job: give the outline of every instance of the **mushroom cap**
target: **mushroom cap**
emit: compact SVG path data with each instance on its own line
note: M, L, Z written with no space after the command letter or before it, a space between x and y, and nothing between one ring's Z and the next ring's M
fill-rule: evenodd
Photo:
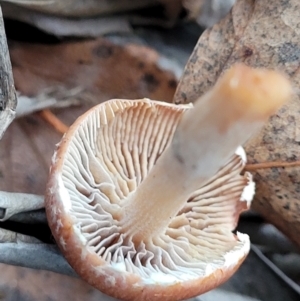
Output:
M122 100L114 99L96 106L77 119L58 145L52 161L45 199L47 218L54 237L64 256L77 273L92 286L109 295L122 300L173 300L182 300L204 293L226 281L238 268L250 250L249 236L239 233L233 234L241 211L248 209L254 193L254 185L250 173L240 174L246 162L245 151L240 147L225 166L209 181L193 193L175 218L171 220L166 231L159 236L136 245L123 233L119 224L120 214L128 196L133 193L149 172L158 158L171 141L177 125L182 115L192 105L174 105L147 99L137 100Z

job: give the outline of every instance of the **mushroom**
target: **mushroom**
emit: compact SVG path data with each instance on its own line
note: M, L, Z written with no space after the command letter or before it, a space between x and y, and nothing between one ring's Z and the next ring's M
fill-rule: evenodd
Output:
M249 251L250 245L249 236L234 232L240 212L248 208L254 193L254 185L250 173L241 174L247 158L240 146L275 112L290 95L290 83L278 72L250 68L243 65L237 65L225 73L212 90L198 100L195 105L176 105L147 99L137 100L111 100L96 106L77 119L62 139L54 155L47 187L45 203L48 221L54 237L65 257L78 274L90 284L105 293L121 300L182 300L205 292L224 282L237 270Z

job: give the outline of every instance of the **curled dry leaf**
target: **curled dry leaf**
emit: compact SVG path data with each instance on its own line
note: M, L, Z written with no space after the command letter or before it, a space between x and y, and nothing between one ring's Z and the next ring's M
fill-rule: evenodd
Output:
M18 43L11 43L10 51L16 87L23 95L34 97L41 95L46 100L45 91L51 91L49 98L54 98L66 100L71 91L75 89L79 92L75 96L71 93L70 98L76 97L83 102L90 101L94 104L99 103L99 95L104 95L108 98L115 97L124 97L133 98L146 97L164 100L170 102L174 94L177 82L174 74L159 67L160 56L157 52L147 47L130 44L124 45L116 45L105 39L100 39L93 41L64 43L55 45L37 45Z
M88 109L93 104L99 103L109 98L121 96L131 98L146 97L171 101L177 84L175 76L168 71L160 69L158 65L160 57L156 52L145 47L130 45L114 45L103 38L95 41L76 43L67 43L59 45L39 45L16 43L11 44L10 51L16 85L24 97L19 97L18 108L26 108L21 113L25 115L32 111L43 109L48 106L56 106L77 99L84 105L56 112L58 117L67 125L73 123L76 117ZM0 189L7 191L40 194L44 194L45 186L54 145L58 142L61 137L37 115L32 115L17 120L10 126L0 143ZM24 101L30 97L32 102Z
M20 22L29 24L42 31L58 37L69 37L71 36L88 38L89 37L99 37L107 34L116 33L127 33L131 31L131 28L128 14L118 15L101 16L81 18L70 18L62 16L51 15L21 7L17 7L14 5L3 5L3 14L5 18L20 21ZM17 28L16 32L18 32Z
M112 33L118 33L131 32L131 24L138 25L145 24L166 27L172 26L178 18L182 8L181 0L142 0L138 1L124 0L116 0L112 1L106 0L67 0L63 1L59 0L5 0L0 1L3 10L3 15L7 18L27 23L41 30L56 36L97 37ZM147 10L147 15L144 14L145 10Z
M295 87L299 87L300 79L299 67L300 53L300 36L298 12L300 8L299 1L295 0L286 1L282 0L276 0L271 2L250 0L243 0L237 2L230 13L218 24L204 32L190 58L174 98L175 103L184 103L193 102L214 84L222 72L236 62L244 62L248 65L256 67L264 67L278 69L286 73ZM300 178L299 167L295 166L291 167L276 167L264 169L256 169L255 174L255 180L257 184L257 193L252 207L275 225L300 246ZM292 98L276 115L272 116L269 122L259 134L247 143L246 149L250 163L279 162L290 163L296 165L300 158L299 151L300 136L299 125L299 91L297 88ZM281 164L275 163L275 167Z
M165 15L171 19L175 19L179 15L182 8L182 0L141 0L137 1L127 0L116 0L112 1L108 0L67 0L63 1L59 0L2 0L4 7L11 11L14 9L18 15L18 9L23 8L27 10L36 11L56 16L71 17L88 17L121 13L157 6L160 4L163 6Z
M35 11L39 11L44 13L69 17L81 17L94 16L102 14L109 14L133 10L133 9L137 9L155 5L158 2L154 0L141 0L137 1L125 0L117 0L113 1L105 0L67 0L63 1L59 0L2 0L2 1L6 7L8 5L13 8L17 11L21 7Z
M0 190L15 192L20 192L44 195L46 179L49 171L49 163L50 165L53 146L60 140L60 135L50 128L50 126L38 116L28 116L14 121L8 129L0 142ZM74 114L72 110L68 110L68 113ZM3 204L0 204L0 207L4 208ZM4 215L2 210L2 217Z

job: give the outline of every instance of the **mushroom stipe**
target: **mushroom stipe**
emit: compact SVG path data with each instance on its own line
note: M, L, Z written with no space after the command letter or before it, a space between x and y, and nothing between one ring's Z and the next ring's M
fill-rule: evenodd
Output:
M54 237L65 257L78 274L90 284L109 295L122 300L183 300L203 293L223 283L237 270L249 251L250 241L247 235L232 232L236 226L240 212L249 208L254 192L254 184L250 173L242 172L246 162L246 155L240 146L290 97L291 88L286 78L277 72L250 68L243 65L236 65L223 76L212 90L198 100L195 105L174 105L148 99L136 100L110 100L93 108L77 119L62 139L53 157L45 200L47 218Z

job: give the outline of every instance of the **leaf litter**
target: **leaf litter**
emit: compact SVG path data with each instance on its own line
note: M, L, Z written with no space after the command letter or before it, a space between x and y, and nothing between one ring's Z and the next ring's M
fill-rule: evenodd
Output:
M146 94L153 98L171 101L175 90L177 77L158 66L160 54L148 48L130 44L119 45L102 38L94 41L64 42L52 46L32 45L15 42L11 43L11 54L17 88L22 95L36 100L46 93L46 99L52 97L56 100L56 104L68 98L68 91L78 87L79 82L82 87L73 95L82 106L56 110L57 116L67 124L71 124L76 117L95 102L95 96L99 97L96 102L100 102L112 97L135 98ZM250 65L281 69L289 75L296 88L299 80L296 66L299 62L298 49L298 24L295 15L298 5L297 1L283 1L277 0L269 4L256 1L242 0L237 2L230 13L218 24L203 33L187 65L174 98L176 102L188 102L194 100L211 86L222 72L237 61L243 61ZM15 121L6 133L0 147L1 166L0 170L2 190L43 194L53 147L61 138L37 113ZM276 250L265 252L271 245L267 243L252 251L245 263L233 278L219 289L193 299L198 301L223 300L242 300L299 300L298 292L289 281L284 281L280 275L266 263L269 258L275 262L273 254L297 254L297 250L291 250L281 253ZM279 171L273 168L269 170L259 170L255 172L258 185L258 194L253 207L262 216L280 228L296 242L299 233L293 213L297 210L297 192L294 188L298 180L297 172L290 168L285 168ZM269 125L247 145L249 162L254 164L272 160L297 161L297 146L292 143L299 140L295 130L297 123L297 92L294 98L277 116L273 117ZM145 69L150 70L159 78L159 85L153 88L153 78L148 76L148 83L143 85L141 79L146 74L139 71L138 65L146 60ZM104 56L103 60L92 51L97 44L103 52L109 44L114 53L111 62ZM47 274L50 279L49 288L45 293L54 298L50 291L59 286L57 282L60 276ZM5 300L14 300L12 296L17 292L13 285L4 286ZM25 300L29 298L34 301L34 295L24 294L25 286L19 286L18 294ZM122 76L122 81L118 81L114 73L116 62L121 63L118 69ZM32 248L24 244L20 251L34 253ZM55 271L62 273L69 268L63 265ZM33 277L28 269L19 273L29 277ZM255 224L266 224L260 216L257 221L255 216ZM99 73L91 67L95 64L103 71ZM73 278L63 278L65 282L74 284ZM93 289L86 287L83 291L88 295ZM174 56L172 61L182 61L182 57ZM44 265L44 269L53 270L51 265ZM21 253L16 253L17 258L22 259ZM253 233L253 240L260 235ZM83 72L90 76L80 77ZM65 63L68 68L59 68ZM83 64L79 62L81 58L85 59ZM98 297L100 292L93 292ZM153 48L158 45L154 41ZM74 55L70 49L75 49ZM267 232L267 237L273 234ZM72 290L70 296L75 296ZM242 217L242 221L248 217Z

